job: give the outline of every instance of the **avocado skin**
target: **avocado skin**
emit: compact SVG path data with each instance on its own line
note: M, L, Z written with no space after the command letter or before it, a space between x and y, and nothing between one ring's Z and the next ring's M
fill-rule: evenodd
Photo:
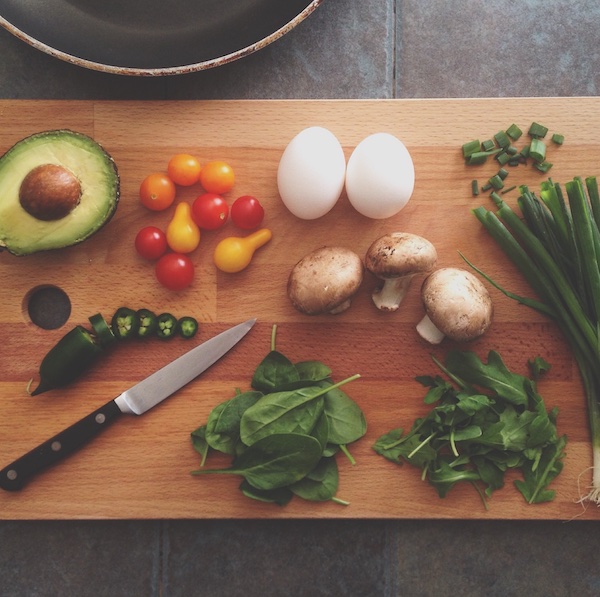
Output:
M87 135L67 129L58 129L37 133L24 138L11 147L0 159L0 251L5 250L17 256L29 255L37 252L65 248L82 242L103 228L115 214L120 198L120 180L117 167L111 155L98 143ZM21 181L33 167L45 163L55 163L69 168L78 178L85 189L79 205L66 217L55 221L43 221L30 216L20 205L18 195Z

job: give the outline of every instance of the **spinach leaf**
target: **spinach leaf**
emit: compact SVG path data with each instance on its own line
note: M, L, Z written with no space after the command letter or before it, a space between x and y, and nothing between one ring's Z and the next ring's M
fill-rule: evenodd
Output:
M362 411L358 405L344 392L338 388L328 390L325 396L324 412L328 420L329 433L327 442L335 444L344 445L356 441L365 435L367 428L366 420ZM328 383L323 383L321 387L330 387L334 384Z
M192 471L192 475L219 474L241 475L252 487L262 490L272 490L290 485L298 481L308 474L316 465L321 457L321 446L318 440L310 436L301 434L273 434L260 439L234 460L231 467L224 469L201 469Z
M190 434L193 447L202 456L201 467L205 463L209 450L209 446L206 440L206 425L204 425L199 427Z
M286 505L292 498L294 494L292 492L288 487L284 487L268 490L257 489L251 485L244 479L240 485L240 489L245 496L258 501L270 503L274 503L281 506Z
M321 381L329 378L332 372L329 367L319 361L313 360L297 362L295 366L301 381L308 383Z
M325 501L333 499L337 492L339 479L338 467L335 458L321 458L316 467L301 480L291 485L289 488L294 494L306 500L313 501Z
M282 386L285 386L300 380L300 376L295 366L289 359L279 352L275 350L271 350L258 366L251 381L251 385L254 389L265 393L279 391Z
M299 433L308 434L312 431L323 411L324 405L323 390L317 387L309 387L293 391L279 392L264 395L262 399L244 412L240 424L240 438L246 445L251 446L257 441L273 433Z
M257 391L250 391L238 394L231 399L220 404L213 409L208 418L205 433L205 439L209 446L216 450L232 455L236 454L236 446L240 440L239 428L241 419L244 412L264 395Z

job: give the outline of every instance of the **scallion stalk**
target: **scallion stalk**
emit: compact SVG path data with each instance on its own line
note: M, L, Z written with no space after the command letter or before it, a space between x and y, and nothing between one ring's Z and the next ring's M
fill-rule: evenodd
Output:
M564 335L572 350L582 378L591 433L593 466L592 483L589 493L581 499L600 505L600 228L600 198L595 176L584 180L576 178L566 184L567 198L566 202L560 185L548 181L541 186L541 201L525 187L521 187L518 203L521 215L514 211L496 194L491 194L498 211L493 212L482 207L473 210L474 214L502 250L525 276L539 300L516 295L502 288L465 258L466 262L507 296L552 318Z

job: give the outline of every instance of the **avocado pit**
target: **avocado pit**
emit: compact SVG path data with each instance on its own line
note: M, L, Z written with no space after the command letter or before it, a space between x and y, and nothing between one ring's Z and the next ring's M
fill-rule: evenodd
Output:
M70 170L62 166L54 164L42 164L32 169L24 178L19 189L19 201L25 211L37 219L45 221L57 220L65 217L79 204L82 192L80 181Z

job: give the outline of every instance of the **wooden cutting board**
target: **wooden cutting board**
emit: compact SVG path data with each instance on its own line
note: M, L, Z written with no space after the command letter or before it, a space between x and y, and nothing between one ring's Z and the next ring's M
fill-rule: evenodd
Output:
M456 488L442 500L411 466L397 467L371 451L375 439L395 426L407 426L424 411L423 388L413 380L416 375L437 373L430 354L443 358L451 343L432 348L419 339L413 327L422 315L417 279L400 312L387 315L376 310L369 299L375 280L368 275L350 310L338 316L307 317L294 310L285 295L289 270L305 253L325 244L344 245L363 255L373 239L387 232L402 230L426 236L438 249L440 266L463 266L459 251L511 290L530 295L529 287L494 246L469 210L488 201L486 194L473 198L469 182L489 178L498 169L491 163L475 168L465 168L459 147L468 139L489 137L514 122L525 129L534 120L565 136L563 147L548 147L552 179L562 183L574 177L600 174L600 98L454 100L126 102L0 101L0 152L25 136L43 130L65 127L91 135L111 153L121 173L122 197L116 216L101 232L81 245L50 253L19 258L0 253L0 284L3 300L0 316L0 468L108 400L192 346L184 341L135 343L114 350L84 378L67 389L29 398L25 388L47 350L68 330L99 311L108 317L121 305L197 316L202 326L197 343L238 322L257 316L256 327L230 354L200 378L142 417L124 417L82 451L38 477L19 493L0 492L0 519L151 518L399 518L600 519L600 510L576 503L590 481L591 449L584 398L574 362L558 331L548 320L492 290L496 315L491 331L468 347L484 357L491 348L500 352L509 367L526 374L526 361L540 354L553 368L539 388L549 406L559 406L559 430L570 437L563 473L554 484L557 494L553 503L528 507L509 481L504 489L493 494L487 512L472 487ZM336 381L357 372L363 376L345 388L364 410L369 426L367 435L351 447L356 466L341 456L339 497L350 502L350 506L294 500L285 507L257 503L241 496L237 478L221 476L192 477L199 461L190 444L189 433L205 421L212 407L248 386L253 371L268 349L273 323L278 325L277 347L293 360L319 359L331 366ZM193 257L197 268L193 287L178 294L164 290L154 279L152 266L137 257L132 244L136 233L144 225L165 226L173 212L149 213L138 203L138 186L147 173L165 169L169 157L176 152L192 152L202 161L224 159L234 167L237 179L229 200L246 193L258 196L266 210L265 225L273 230L273 240L258 252L250 268L236 275L218 274L211 262L212 250L220 238L239 233L231 223L218 232L206 233ZM298 131L313 124L327 127L338 136L348 156L360 140L373 132L388 131L402 139L414 156L417 186L408 207L389 220L369 220L353 211L345 195L327 216L312 222L298 220L283 207L276 190L276 169L284 147ZM71 318L62 328L50 331L38 328L27 319L27 299L33 288L53 284L67 292L72 304ZM522 165L509 173L512 184L529 184L535 191L546 175ZM193 200L199 188L181 189L177 200ZM516 192L504 196L514 202Z

